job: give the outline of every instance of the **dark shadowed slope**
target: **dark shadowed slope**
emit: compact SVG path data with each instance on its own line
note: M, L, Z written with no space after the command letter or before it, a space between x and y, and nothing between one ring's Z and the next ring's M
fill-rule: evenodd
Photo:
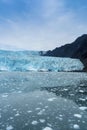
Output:
M55 50L49 51L51 50L47 51L48 52L44 55L47 56L62 57L66 57L77 58L81 60L85 66L84 70L87 70L87 34L85 34L81 36L76 39L73 43L64 45L64 46L59 47L54 49Z

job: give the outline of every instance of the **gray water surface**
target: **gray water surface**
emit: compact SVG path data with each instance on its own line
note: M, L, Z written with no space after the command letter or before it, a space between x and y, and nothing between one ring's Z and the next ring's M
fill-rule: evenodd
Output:
M10 72L12 73L6 72L2 72L4 73L0 73L0 130L77 130L75 129L82 130L87 130L87 73L59 72L61 73L51 72L45 72L41 73L37 72L28 72L30 73L24 72Z

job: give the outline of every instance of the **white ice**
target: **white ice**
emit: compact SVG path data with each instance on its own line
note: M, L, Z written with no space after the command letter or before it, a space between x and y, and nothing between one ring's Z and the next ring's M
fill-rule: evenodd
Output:
M46 127L42 130L52 130L52 128L48 127Z
M53 57L39 56L40 54L40 52L29 51L9 52L10 51L6 52L1 52L0 50L0 71L53 71L57 72L58 71L67 71L82 70L84 66L83 65L80 61L79 59L63 58Z
M81 110L87 110L87 107L83 106L78 108Z
M13 130L13 126L10 125L6 127L6 130Z
M44 123L45 121L45 119L39 119L41 123Z
M32 121L31 125L32 124L33 125L37 125L39 123L36 121Z
M80 129L79 125L78 124L74 124L73 127L75 129Z
M74 117L81 118L82 118L82 115L78 114L74 114Z
M51 102L55 100L56 99L58 98L52 97L54 98L49 98L48 101Z

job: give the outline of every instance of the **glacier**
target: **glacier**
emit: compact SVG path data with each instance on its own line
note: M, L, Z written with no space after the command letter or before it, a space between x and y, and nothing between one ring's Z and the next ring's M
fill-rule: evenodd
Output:
M83 69L84 67L84 66L79 59L64 58L56 57L51 57L41 56L41 52L37 51L0 51L0 71L19 71L23 72L30 71L40 71L44 72L51 71L57 72L66 71L78 71Z
M9 50L0 50L0 56L4 56L5 57L10 56L8 57L13 57L24 56L22 57L27 56L38 56L45 53L45 51L29 51L25 50L27 51L21 51L23 50L19 51L11 50L13 51Z

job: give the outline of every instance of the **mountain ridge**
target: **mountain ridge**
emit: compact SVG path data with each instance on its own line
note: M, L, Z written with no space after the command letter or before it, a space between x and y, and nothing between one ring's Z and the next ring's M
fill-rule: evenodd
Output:
M76 58L81 60L85 67L84 66L84 71L87 71L87 34L83 34L83 35L77 38L74 42L67 44L64 45L60 47L58 47L52 50L53 51L50 50L45 53L44 56L48 56L61 57L65 57Z

